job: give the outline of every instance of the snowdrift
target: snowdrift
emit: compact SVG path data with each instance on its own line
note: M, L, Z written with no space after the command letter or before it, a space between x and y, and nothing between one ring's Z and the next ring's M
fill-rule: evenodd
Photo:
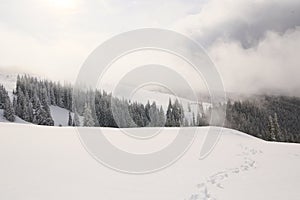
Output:
M191 147L181 159L171 166L156 173L143 175L130 175L114 171L102 165L90 156L81 143L75 128L71 127L46 127L30 125L0 123L0 199L19 200L44 199L70 199L75 200L92 199L161 200L231 199L263 199L284 199L295 200L300 199L299 187L300 183L300 145L292 144L269 143L230 129L224 129L221 138L213 151L205 160L199 160L200 147L205 137L205 133L209 127L199 128L196 138ZM156 149L176 132L176 128L166 130L166 134L160 138L160 142L146 141L141 145L138 141L131 141L118 129L103 128L102 130L112 143L129 151L133 148L141 148L141 151L147 151L152 145ZM145 129L134 130L142 133ZM192 132L194 128L189 128Z

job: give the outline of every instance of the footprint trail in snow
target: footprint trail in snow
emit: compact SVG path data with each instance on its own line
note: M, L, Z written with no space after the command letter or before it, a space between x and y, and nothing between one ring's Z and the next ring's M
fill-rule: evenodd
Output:
M217 188L218 189L225 189L224 185L223 187L223 182L230 178L232 176L252 170L257 168L257 163L254 159L255 156L264 153L260 150L255 150L257 149L246 147L248 146L239 145L242 150L242 153L236 155L242 157L242 161L243 161L241 165L235 168L231 168L217 172L216 173L209 176L202 182L195 187L197 188L196 192L189 197L184 200L217 200L217 198L210 192L208 188L212 186Z

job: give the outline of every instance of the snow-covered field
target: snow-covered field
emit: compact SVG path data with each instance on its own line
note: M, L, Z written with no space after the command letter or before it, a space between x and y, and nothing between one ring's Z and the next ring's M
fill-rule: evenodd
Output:
M200 128L195 141L189 150L178 162L163 170L155 173L143 175L130 175L114 171L102 165L92 158L82 145L74 127L47 127L17 124L0 123L0 199L7 200L57 199L87 200L95 199L157 200L164 200L231 199L243 199L280 200L284 199L295 200L300 199L300 145L294 144L285 144L265 142L234 130L225 129L214 151L204 160L198 160L201 145L208 127ZM103 128L105 135L109 135L114 144L119 144L123 148L133 148L132 143L125 139L120 129ZM176 133L176 128L163 130L166 137ZM141 133L146 129L138 129ZM141 149L145 145L137 145ZM192 127L187 129L194 131Z

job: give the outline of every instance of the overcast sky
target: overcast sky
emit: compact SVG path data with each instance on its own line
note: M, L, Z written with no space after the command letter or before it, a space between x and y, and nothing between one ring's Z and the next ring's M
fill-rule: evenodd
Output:
M300 96L300 0L172 0L168 1L160 0L55 0L1 0L0 4L0 69L20 71L42 75L52 79L74 81L81 65L92 51L104 41L117 34L134 29L147 27L164 28L176 31L185 34L203 45L221 73L226 90L238 92L281 91Z

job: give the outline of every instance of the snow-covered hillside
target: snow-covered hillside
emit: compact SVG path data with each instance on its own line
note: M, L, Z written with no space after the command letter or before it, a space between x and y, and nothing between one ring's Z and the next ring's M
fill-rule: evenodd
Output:
M57 106L50 106L50 109L51 115L54 121L54 126L68 126L69 112L67 109L61 108ZM80 116L79 117L81 124L83 124L83 118L84 117ZM71 114L72 118L74 118L74 114L72 111Z
M243 199L280 200L284 199L295 200L300 199L299 187L300 183L300 145L294 144L282 144L265 142L234 130L225 129L214 151L205 160L199 160L200 148L208 127L200 128L195 141L191 147L181 159L170 167L156 173L143 175L132 175L120 173L105 167L92 158L83 147L73 127L48 127L16 124L0 123L0 157L1 161L0 170L0 199L19 200L46 199L70 199L75 200L92 199L161 200L178 200L219 199L224 200ZM106 128L102 130L112 143L125 150L151 148L147 145L140 145L140 142L151 143L144 140L138 141L133 138L125 138L120 129L112 129ZM176 128L163 130L164 137L160 141L153 143L156 148L176 132ZM142 133L145 129L136 129ZM193 127L188 130L194 131ZM158 139L155 137L150 140Z
M69 112L67 109L61 108L57 106L50 106L50 109L51 115L54 121L54 126L68 126L68 122ZM14 123L27 124L32 124L23 120L17 116ZM0 111L0 122L8 122L9 124L9 121L4 118L3 114L3 110L1 108ZM83 117L81 116L80 116L79 117L82 125L83 121ZM74 113L71 113L71 116L74 117Z
M29 124L31 123L27 122L16 116L14 124L15 123L25 124ZM12 123L10 122L6 119L3 117L3 112L4 112L1 108L0 111L0 122Z

